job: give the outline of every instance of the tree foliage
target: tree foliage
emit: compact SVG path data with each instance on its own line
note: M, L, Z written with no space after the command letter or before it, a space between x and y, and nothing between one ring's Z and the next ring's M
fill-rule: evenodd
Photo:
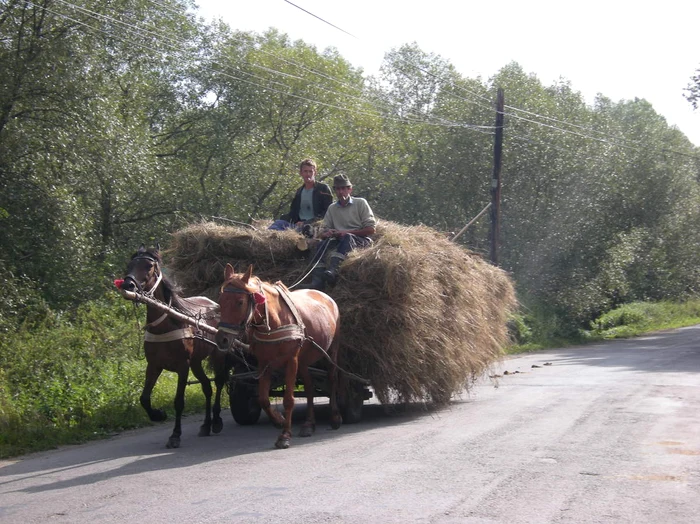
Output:
M31 311L68 308L102 293L108 277L120 271L126 256L141 242L166 241L171 230L206 216L247 222L256 218L274 218L285 212L298 182L297 163L306 156L317 159L321 181L343 171L354 181L355 193L369 199L379 217L410 224L423 223L444 231L457 231L490 202L496 89L504 88L506 99L502 180L501 263L515 277L522 295L556 309L571 326L578 326L620 303L683 297L700 289L697 255L700 244L700 154L680 131L670 128L645 99L614 102L601 94L591 107L565 79L547 87L516 63L506 64L492 79L465 78L443 57L423 52L414 42L388 52L378 77L366 77L333 49L321 50L273 30L263 34L234 31L222 23L205 24L190 14L190 1L86 0L75 2L8 0L0 18L0 269L9 292L0 304L0 328L28 321L20 312L22 303L33 304ZM487 252L489 223L482 218L459 239L476 251ZM690 102L697 101L697 78L688 93Z

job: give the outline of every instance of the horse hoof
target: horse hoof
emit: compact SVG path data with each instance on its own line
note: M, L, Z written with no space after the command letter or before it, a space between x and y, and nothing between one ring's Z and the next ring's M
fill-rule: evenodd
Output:
M200 437L205 437L210 436L211 430L210 432L210 427L206 425L202 425L199 430L198 435Z
M162 422L166 420L167 418L167 414L164 410L158 409L157 410L153 410L149 415L150 420L154 422Z
M342 424L342 416L338 415L336 416L332 416L331 419L331 427L334 431L335 430L339 429Z
M220 418L213 421L212 428L213 433L217 434L221 432L223 428L223 420Z
M301 428L299 434L300 437L310 437L315 431L315 424L304 424Z
M280 436L277 440L274 446L278 449L288 449L290 445L290 438Z
M180 447L180 438L171 437L166 445L166 448L171 449L175 449Z

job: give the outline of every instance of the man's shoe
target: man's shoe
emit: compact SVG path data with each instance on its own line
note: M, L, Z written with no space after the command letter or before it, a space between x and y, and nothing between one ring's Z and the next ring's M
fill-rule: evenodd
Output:
M326 282L330 285L335 285L337 281L338 272L338 268L343 259L336 257L331 257L330 263L328 269L324 271L324 275Z
M336 284L337 280L337 272L334 270L329 269L329 270L324 271L324 276L327 283L332 286Z

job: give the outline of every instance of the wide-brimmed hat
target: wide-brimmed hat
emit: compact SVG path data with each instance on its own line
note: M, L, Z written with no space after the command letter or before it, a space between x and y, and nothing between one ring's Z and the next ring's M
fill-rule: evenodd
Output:
M352 187L352 184L349 179L345 174L341 174L334 176L333 183L333 187L335 188L346 187Z

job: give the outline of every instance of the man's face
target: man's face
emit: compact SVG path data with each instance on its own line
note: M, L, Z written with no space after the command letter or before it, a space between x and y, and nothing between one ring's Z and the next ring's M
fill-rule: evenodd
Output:
M305 183L308 182L313 181L315 178L315 173L316 175L315 168L312 166L304 165L300 170L300 175L303 179Z
M334 187L338 201L341 205L345 205L349 201L352 191L352 186L347 186L343 187Z

